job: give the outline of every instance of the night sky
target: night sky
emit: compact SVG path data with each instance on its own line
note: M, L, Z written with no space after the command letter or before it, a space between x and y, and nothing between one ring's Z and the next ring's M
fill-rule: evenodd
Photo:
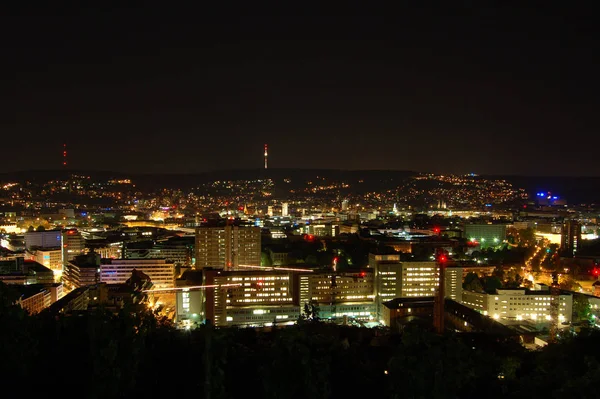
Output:
M66 10L37 12L7 11L0 16L2 50L0 104L2 143L1 172L34 169L60 169L63 142L68 143L70 168L155 173L192 173L212 170L261 168L263 143L270 145L269 167L278 168L394 169L424 172L541 175L600 175L598 114L599 70L594 56L598 51L598 35L594 31L591 10L514 9L394 10L379 16L252 16L166 8L161 10Z

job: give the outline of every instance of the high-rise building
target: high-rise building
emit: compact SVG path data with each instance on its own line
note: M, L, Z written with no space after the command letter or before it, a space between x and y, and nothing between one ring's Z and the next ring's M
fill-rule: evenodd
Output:
M201 269L206 267L221 268L234 268L240 265L260 266L261 262L261 229L258 227L245 227L228 225L221 227L198 227L196 230L196 268Z
M349 205L349 201L346 199L342 201L341 208L342 211L348 211Z
M285 203L282 203L282 216L285 217L289 215L289 204L287 202L283 202Z
M82 254L85 248L85 241L79 231L75 229L70 229L63 232L63 262L67 262L74 259L78 255Z
M400 262L400 255L369 254L369 266L374 268L375 274L374 280L376 308L379 320L381 319L382 303L397 298L420 297L429 297L434 296L436 290L439 285L440 275L439 267L435 261L417 262Z
M458 266L448 266L444 268L445 276L444 283L445 281L445 297L453 300L461 304L462 298L463 268Z
M581 225L578 221L572 220L565 220L563 224L561 238L561 251L563 256L567 256L571 257L575 255L580 245L581 241Z

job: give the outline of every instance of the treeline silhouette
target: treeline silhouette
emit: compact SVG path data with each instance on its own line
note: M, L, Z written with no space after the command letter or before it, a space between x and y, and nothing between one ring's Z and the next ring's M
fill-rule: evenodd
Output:
M195 330L181 331L145 310L134 313L128 308L115 315L103 309L67 316L44 312L31 316L16 305L10 287L0 283L0 379L3 393L18 393L18 397L49 395L65 398L172 398L181 396L199 398L467 398L598 397L597 382L600 375L600 351L596 348L600 334L589 330L535 352L525 350L518 342L475 334L448 334L441 337L422 327L408 327L400 334L392 334L388 330L338 326L321 322L304 321L295 326L260 330L202 326Z

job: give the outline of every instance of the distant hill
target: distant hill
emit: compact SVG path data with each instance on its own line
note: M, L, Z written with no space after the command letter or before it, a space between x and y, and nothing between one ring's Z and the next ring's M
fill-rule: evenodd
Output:
M533 196L539 192L550 192L554 195L567 200L568 204L600 204L600 177L570 177L558 176L554 177L550 176L518 176L513 175L509 176L482 176L488 178L505 179L510 182L515 186L524 188Z
M277 184L287 179L291 180L290 187L309 181L316 181L317 177L326 181L331 180L348 182L352 186L352 190L362 191L374 191L391 188L400 184L404 180L419 173L413 171L379 170L300 169L247 169L243 170L223 170L190 174L138 174L108 171L54 170L34 170L0 174L0 182L17 181L46 181L56 179L66 180L71 174L87 175L93 179L104 180L112 178L131 178L140 189L164 188L175 189L188 189L209 182L219 180L235 180L272 179ZM559 177L537 176L495 175L482 175L481 178L494 179L504 179L510 182L515 186L524 188L533 198L537 192L551 192L556 195L567 200L569 204L591 203L600 204L600 177Z

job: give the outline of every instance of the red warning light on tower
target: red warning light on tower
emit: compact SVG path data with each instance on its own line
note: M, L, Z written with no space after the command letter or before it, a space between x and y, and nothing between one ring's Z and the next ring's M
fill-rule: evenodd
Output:
M66 144L67 143L63 144L63 166L67 166L67 153Z
M447 257L444 255L440 255L438 259L439 262L441 263L445 263L447 261Z

